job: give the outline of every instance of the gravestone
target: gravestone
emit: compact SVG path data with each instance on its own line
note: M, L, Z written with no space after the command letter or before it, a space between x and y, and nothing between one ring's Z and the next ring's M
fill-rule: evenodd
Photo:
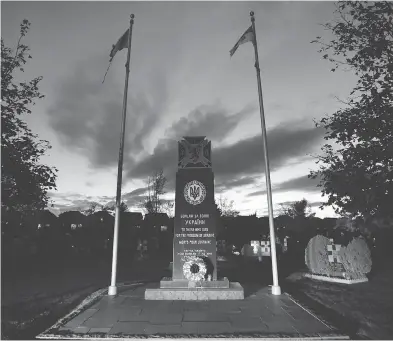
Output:
M217 300L244 299L244 291L239 283L229 283L227 278L217 279L216 230L217 212L214 197L214 177L211 158L211 142L206 140L204 136L184 137L178 144L178 170L176 174L175 210L172 276L171 278L162 278L159 289L145 289L145 299L152 300ZM204 279L195 282L186 278L183 267L186 262L195 257L202 259L207 271Z

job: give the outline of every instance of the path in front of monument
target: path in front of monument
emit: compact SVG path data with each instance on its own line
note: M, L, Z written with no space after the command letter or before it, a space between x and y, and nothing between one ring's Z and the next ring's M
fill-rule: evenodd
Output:
M107 261L84 261L70 262L68 265L34 274L14 278L2 276L2 339L32 339L68 313L92 292L108 286L111 274L111 264ZM375 275L371 282L350 286L342 284L326 283L305 279L285 282L280 280L282 287L309 307L355 338L365 337L383 339L391 339L393 321L390 313L393 309L392 298L392 290L393 271L389 268ZM239 281L244 287L246 296L251 295L259 289L272 283L271 263L267 261L260 263L236 257L228 262L219 262L219 277L227 276L231 281ZM139 262L124 262L118 268L118 282L158 282L162 277L171 276L167 268L169 261L161 260L152 260ZM292 271L286 263L280 265L281 274L284 278Z

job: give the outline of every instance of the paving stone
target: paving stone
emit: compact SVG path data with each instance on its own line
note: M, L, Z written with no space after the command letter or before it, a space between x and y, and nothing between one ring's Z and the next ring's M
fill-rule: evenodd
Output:
M265 305L265 308L273 314L276 315L280 315L284 313L282 310L282 306L276 305L269 304Z
M64 326L65 327L74 328L79 326L93 315L98 312L98 309L87 309L81 313L77 315L66 323Z
M185 311L183 317L183 321L196 321L217 322L229 322L229 315L221 312L203 311Z
M263 323L261 319L257 317L232 316L230 318L232 329L236 331L256 331L254 332L268 331L268 328L265 323Z
M142 310L142 308L141 307L127 306L122 306L117 312L118 321L127 321L133 318L137 318L137 316L139 316Z
M293 327L293 325L287 320L278 318L277 320L267 323L268 331L274 333L292 333L290 334L298 333L297 329Z
M130 297L126 297L126 299L122 302L121 306L133 306L142 307L144 306L146 302L144 298L138 298Z
M161 324L148 324L145 329L145 333L149 335L158 334L163 334L167 335L176 334L181 334L183 333L182 329L181 324L177 324L173 325L167 324L159 325Z
M106 328L111 327L118 321L118 317L116 315L110 316L110 315L105 317L99 318L92 317L85 321L82 325L82 326L92 328Z
M82 327L81 326L74 328L73 331L75 333L81 334L85 334L89 332L90 328L88 327Z
M149 320L150 324L180 324L183 318L183 314L179 313L170 313L168 312L164 313L156 312L152 314Z
M168 312L175 313L183 313L184 311L184 305L183 301L172 301L171 305L168 306Z
M318 320L315 319L311 321L307 320L307 321L298 320L294 320L292 326L300 333L324 333L331 332L331 329Z
M258 315L262 321L262 322L266 323L270 323L270 322L275 320L280 317L270 312L270 311L266 309L261 311L260 311L259 315Z
M143 310L138 314L124 314L120 316L119 315L118 321L125 322L129 321L130 322L147 322L150 320L151 316L154 313L150 310L144 311Z
M291 307L282 307L283 312L289 316L294 320L302 320L311 321L315 320L315 316L314 318L311 314L304 310L299 307L298 307L294 309Z
M119 293L119 296L123 296L127 297L132 296L137 288L138 287L134 287L127 289L123 291L123 289L121 293Z
M282 302L285 306L290 307L299 307L298 304L297 304L292 300L288 297L286 297L282 299Z
M143 286L145 287L139 287L132 291L131 294L132 296L136 295L140 295L140 296L144 297L144 294L146 290L147 286Z
M182 334L196 334L198 333L198 329L197 328L198 322L182 322L181 325Z
M240 306L243 301L239 301L235 300L237 301L210 301L208 304L208 308L210 311L223 312L236 312L234 311L240 312Z
M103 333L107 334L110 330L111 328L109 327L107 328L92 328L89 330L89 334L99 333Z
M228 334L233 332L232 325L228 322L195 322L197 325L197 330L198 334Z
M127 334L132 335L141 334L145 334L145 329L147 326L147 322L118 322L114 324L114 325L110 330L108 334L112 335L119 334Z
M112 306L117 306L123 302L126 298L127 297L122 296L113 296L115 297L109 296L103 296L101 299L94 304L93 304L91 308L96 308L100 309L105 308Z
M142 309L147 310L165 310L169 308L172 304L172 301L164 301L148 300L144 300L141 305Z
M204 302L199 302L185 301L181 301L184 302L184 311L195 311L208 310L210 309L210 305L208 303Z

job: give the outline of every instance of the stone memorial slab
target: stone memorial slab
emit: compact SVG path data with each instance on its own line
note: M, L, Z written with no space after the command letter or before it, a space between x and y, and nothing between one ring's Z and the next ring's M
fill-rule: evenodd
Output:
M212 170L204 168L202 169L181 169L177 172L176 179L175 219L174 228L173 280L178 280L185 279L183 272L183 264L191 257L202 257L207 265L207 271L206 276L211 275L213 280L217 279L216 258L216 231L215 224L216 222L214 196L214 176Z
M216 230L217 214L214 196L214 176L211 159L211 142L206 140L204 136L184 137L178 144L178 170L176 174L175 211L173 249L172 278L165 278L161 280L159 289L147 289L145 293L145 299L152 300L191 300L244 299L243 289L239 283L230 283L226 278L217 280Z

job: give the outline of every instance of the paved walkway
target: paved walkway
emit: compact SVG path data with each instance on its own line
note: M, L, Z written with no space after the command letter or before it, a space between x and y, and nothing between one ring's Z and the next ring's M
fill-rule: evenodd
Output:
M115 297L109 297L105 289L99 291L92 295L83 302L72 312L46 331L36 337L40 339L120 338L130 338L165 337L211 337L240 338L244 337L275 338L348 339L348 337L319 319L302 307L288 295L274 296L269 293L269 288L265 287L259 290L242 300L222 301L150 301L144 299L144 292L146 288L157 288L159 283L124 285L119 290L119 294Z

